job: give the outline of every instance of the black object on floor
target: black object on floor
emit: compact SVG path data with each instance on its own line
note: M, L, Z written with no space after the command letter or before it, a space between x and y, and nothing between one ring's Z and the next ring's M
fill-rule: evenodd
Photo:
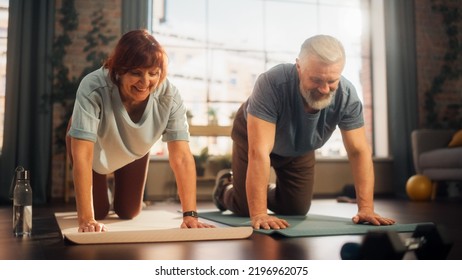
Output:
M356 203L356 195L355 188L353 184L347 184L343 186L342 193L336 198L337 202L352 203Z
M453 243L447 237L443 229L435 225L425 224L417 226L411 238L405 239L403 242L397 232L380 230L372 231L368 232L364 238L362 244L348 242L343 245L341 249L341 258L345 260L398 260L402 259L405 253L410 251L414 252L417 259L428 260L442 260L446 259L452 247Z

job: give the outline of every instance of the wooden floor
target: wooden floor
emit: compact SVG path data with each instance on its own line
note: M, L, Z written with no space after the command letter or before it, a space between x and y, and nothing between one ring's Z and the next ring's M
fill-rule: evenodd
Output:
M348 236L293 238L274 237L255 233L248 239L240 240L133 244L107 245L77 245L67 244L62 238L54 216L54 212L71 211L76 210L72 204L54 204L47 207L34 206L33 229L33 236L27 239L15 238L12 234L12 207L6 205L0 206L0 259L7 260L160 260L295 260L340 260L340 249L345 242L361 242L361 236ZM447 259L462 260L462 201L443 199L432 202L413 202L403 199L376 199L376 211L383 215L395 218L399 223L433 222L446 228L448 236L454 243ZM338 203L333 199L316 199L313 203L310 213L347 217L355 215L356 205L352 204ZM158 202L146 207L174 211L178 211L179 205L175 202ZM215 209L211 203L199 203L199 209ZM404 259L415 259L413 253L407 253ZM406 238L410 234L401 234L402 238Z

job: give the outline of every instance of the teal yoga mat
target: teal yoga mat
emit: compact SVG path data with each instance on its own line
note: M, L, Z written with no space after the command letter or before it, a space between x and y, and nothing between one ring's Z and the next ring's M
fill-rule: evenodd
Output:
M423 224L433 224L431 223L397 224L386 226L376 226L368 224L354 224L351 219L339 217L328 216L313 214L309 214L305 216L288 216L278 215L278 217L287 220L291 226L288 228L281 230L255 230L255 232L266 234L279 234L288 237L306 237L323 236L346 235L358 235L365 234L369 231L374 230L392 230L398 232L413 232L418 225ZM199 217L230 226L251 226L250 219L247 217L243 217L237 216L228 211L226 212L212 211L214 212L203 212L199 213Z

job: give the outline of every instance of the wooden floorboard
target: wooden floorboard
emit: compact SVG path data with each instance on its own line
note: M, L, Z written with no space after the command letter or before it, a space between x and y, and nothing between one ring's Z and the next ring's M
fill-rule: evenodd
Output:
M0 206L0 259L7 260L339 260L341 246L347 242L361 242L361 236L338 236L320 237L286 238L255 233L248 239L240 240L184 242L136 244L88 245L74 245L66 243L62 238L53 212L72 211L76 210L72 204L54 203L48 206L34 206L33 229L33 236L29 238L15 238L12 233L12 207L6 205ZM443 199L431 202L412 202L405 199L376 199L376 211L382 215L392 217L401 223L433 222L445 228L448 236L454 243L447 259L462 260L462 201ZM344 213L343 208L333 199L316 199L313 204L312 209L327 215L341 216L350 215L350 213ZM162 209L176 212L180 206L175 202L156 202L146 207L154 209ZM208 202L200 202L199 209L213 209L213 205ZM407 253L404 259L416 259L412 253ZM402 238L406 238L410 234L401 234Z

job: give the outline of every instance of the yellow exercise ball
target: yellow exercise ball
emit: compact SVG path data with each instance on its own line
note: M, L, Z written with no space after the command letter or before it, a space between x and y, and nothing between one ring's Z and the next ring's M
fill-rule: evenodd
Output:
M427 177L423 175L415 175L410 177L407 181L406 186L406 192L409 198L414 201L423 201L428 200L431 198L432 192L432 185L431 180Z

